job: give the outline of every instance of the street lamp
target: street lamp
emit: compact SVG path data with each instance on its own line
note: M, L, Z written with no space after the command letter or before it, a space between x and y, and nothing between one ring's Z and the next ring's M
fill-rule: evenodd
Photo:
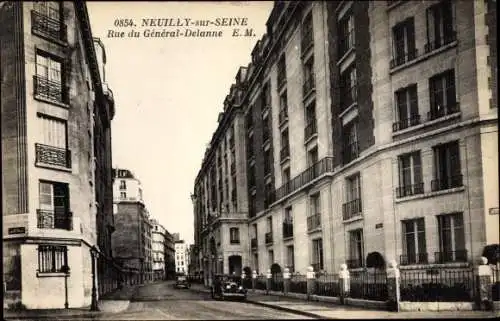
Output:
M93 311L99 311L97 299L96 278L96 272L95 259L96 261L98 255L98 251L94 244L90 249L91 258L92 278L92 288L91 301L91 305L90 310Z

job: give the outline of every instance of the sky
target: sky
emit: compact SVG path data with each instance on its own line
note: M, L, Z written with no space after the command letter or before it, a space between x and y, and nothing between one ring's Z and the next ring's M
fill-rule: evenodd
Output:
M223 109L223 102L235 78L239 66L245 66L249 63L251 51L266 29L266 23L274 2L142 2L87 2L93 36L101 38L106 50L106 81L114 94L116 114L112 122L112 148L113 166L130 169L141 182L146 206L151 216L159 220L170 233L179 233L181 238L192 245L194 238L193 206L190 198L206 147L217 127L217 116ZM194 38L188 37L166 38L145 38L143 32L147 29L174 31L179 28L182 32L185 27L141 27L142 19L170 18L212 20L225 17L232 18L236 17L247 18L248 24L245 28L252 28L256 37L232 37L233 27L212 26L188 28L206 31L224 31L221 38ZM118 19L131 19L136 27L114 27ZM132 29L140 33L140 38L126 37ZM125 37L110 37L110 30L115 34L124 31Z

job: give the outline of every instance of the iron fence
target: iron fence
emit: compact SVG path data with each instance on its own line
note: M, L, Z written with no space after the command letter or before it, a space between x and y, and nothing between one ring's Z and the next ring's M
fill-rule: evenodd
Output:
M267 289L266 278L264 275L258 275L256 279L255 288L261 290L265 290Z
M307 294L307 280L305 275L300 274L296 273L297 274L292 274L290 280L290 292L293 293L298 293Z
M338 274L328 273L320 273L316 279L316 283L315 294L321 296L336 297L340 296L340 289L339 278Z
M400 275L400 287L401 301L424 302L466 302L473 301L474 295L474 272L472 268L438 268L440 269L414 270L401 270Z
M388 296L387 287L387 275L385 271L379 271L364 270L360 271L350 271L350 288L349 297L354 298L365 299L370 300L383 301L387 300Z
M270 290L275 291L283 292L284 291L283 274L281 273L277 273L273 274L271 279L270 282Z

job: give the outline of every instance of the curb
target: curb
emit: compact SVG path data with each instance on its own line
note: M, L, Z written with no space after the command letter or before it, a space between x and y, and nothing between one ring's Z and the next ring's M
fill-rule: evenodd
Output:
M332 319L334 318L329 318L321 315L310 312L298 310L281 306L277 305L269 304L258 301L255 301L247 299L245 302L252 304L257 305L282 311L291 313L305 316L317 319Z

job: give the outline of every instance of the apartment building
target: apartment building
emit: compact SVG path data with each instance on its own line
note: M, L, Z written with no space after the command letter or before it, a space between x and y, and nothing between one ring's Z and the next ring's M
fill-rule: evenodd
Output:
M153 277L152 232L153 226L150 220L150 215L142 199L142 188L140 182L130 170L119 168L113 169L114 183L114 213L115 231L112 236L112 241L113 257L121 263L123 267L137 271L141 276L141 281L150 281Z
M267 33L255 45L250 63L242 81L241 106L245 117L244 134L237 137L235 144L244 145L244 158L235 175L248 177L246 184L237 185L248 198L247 217L248 234L241 234L242 251L248 254L248 268L263 273L273 264L303 273L311 265L315 270L338 271L341 264L347 263L350 269L375 267L394 259L402 266L454 264L466 265L479 259L486 244L498 244L498 141L496 81L496 23L494 4L488 1L446 1L378 1L276 2L267 23ZM195 204L195 226L202 231L216 228L207 219L222 212L210 195L224 195L224 188L219 188L217 170L209 171L205 158L194 186ZM205 255L210 255L210 246L202 236L199 240ZM213 139L206 154L216 153L218 141ZM222 242L218 254L230 247Z
M165 259L165 268L166 278L169 279L173 279L175 276L175 243L172 234L167 230L165 230L165 248L164 246L165 251L164 255Z
M154 276L154 280L161 280L165 279L166 274L166 262L165 258L166 250L165 248L166 244L166 230L156 219L152 219L151 223L153 227L152 232L152 259L153 265L152 267Z
M183 240L178 240L176 241L175 242L175 272L178 273L188 273L189 255L189 248L187 243Z
M0 31L1 99L2 174L3 258L6 302L19 300L29 309L46 308L82 307L90 305L93 280L91 248L95 246L98 251L108 251L111 231L107 232L96 227L103 220L111 226L109 203L101 200L112 192L109 188L110 133L109 125L114 113L113 98L102 74L104 68L94 43L85 3L71 2L11 2L1 1L0 6L0 20L2 27ZM101 273L95 283L105 282L106 276ZM105 136L106 144L95 146ZM103 177L96 177L97 169Z

